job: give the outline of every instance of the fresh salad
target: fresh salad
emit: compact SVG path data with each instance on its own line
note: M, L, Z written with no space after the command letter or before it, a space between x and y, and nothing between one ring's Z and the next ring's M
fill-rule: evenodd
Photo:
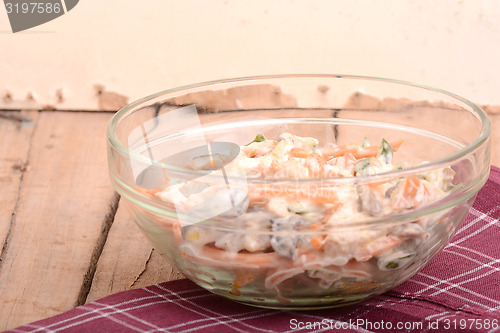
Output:
M275 291L276 297L286 302L280 295L281 285L304 285L325 290L332 288L358 292L375 287L381 276L387 277L411 264L419 254L418 249L430 236L432 226L440 221L421 217L409 222L368 226L367 221L417 208L442 198L451 190L454 173L451 168L443 168L419 176L401 177L394 176L379 182L352 181L333 186L327 180L335 178L362 177L395 171L411 165L394 163L393 154L402 146L403 141L362 142L345 145L320 145L317 139L283 133L277 138L267 138L259 134L254 141L241 147L238 156L223 168L227 176L244 174L251 181L255 179L263 181L254 182L243 188L231 187L224 183L210 184L195 181L184 183L171 180L166 189L155 191L154 196L168 203L174 203L181 213L212 210L228 192L231 196L232 208L218 215L218 221L227 222L231 227L213 227L209 224L197 223L180 226L175 231L180 257L203 267L210 267L232 273L230 293L235 296L241 295L247 285L257 284L257 289ZM186 164L186 168L204 170L223 165L226 157L222 155L196 158ZM214 283L217 278L216 273L195 274L197 269L185 270L186 275Z

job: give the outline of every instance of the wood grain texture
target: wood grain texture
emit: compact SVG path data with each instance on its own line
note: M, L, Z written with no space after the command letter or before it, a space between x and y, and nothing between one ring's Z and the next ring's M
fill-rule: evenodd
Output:
M11 328L63 312L75 306L92 263L92 259L105 222L109 224L109 213L116 198L108 177L105 148L105 127L112 114L97 113L43 112L39 116L27 160L29 167L24 174L10 239L0 272L0 330Z
M0 331L11 328L65 311L84 301L88 302L113 293L179 278L180 274L163 260L142 234L129 215L125 206L120 204L115 214L118 197L110 185L106 160L104 131L112 113L58 112L42 112L33 111L20 113L34 120L35 124L31 126L10 120L0 119L0 243L3 247L0 265ZM500 167L500 113L488 113L493 124L491 163Z
M121 291L143 287L157 283L181 278L183 276L155 251L130 216L125 206L121 201L108 237L105 247L99 260L90 292L87 298L87 302Z
M19 193L19 188L23 178L24 172L30 167L27 163L28 154L32 136L39 113L38 111L31 111L27 112L17 112L3 113L6 117L0 117L0 212L0 269L1 269L3 258L7 254L2 249L7 247L14 221L14 215ZM25 117L31 119L32 122L24 122L10 118L10 114L18 118Z

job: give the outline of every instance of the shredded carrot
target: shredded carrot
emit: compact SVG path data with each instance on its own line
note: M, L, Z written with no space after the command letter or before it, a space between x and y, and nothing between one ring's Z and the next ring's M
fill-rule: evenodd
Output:
M323 246L324 242L324 237L316 236L311 239L311 244L317 249L321 248Z
M300 158L306 158L309 156L310 152L310 151L303 148L295 147L297 148L292 148L290 152L290 156Z
M342 203L340 202L336 202L334 205L326 209L324 215L321 220L321 224L323 225L328 222L331 217L342 205Z
M348 152L343 155L335 158L332 158L328 160L328 164L344 169L347 169L351 167L357 163L358 161L353 155L353 154Z
M379 190L381 185L382 185L388 182L387 180L383 180L383 181L368 183L367 186L373 191Z
M266 198L279 197L283 197L295 199L305 199L317 203L337 203L339 199L337 193L333 188L312 186L304 186L300 188L289 186L263 186L261 187L253 187L248 189L249 198L251 203L258 201L266 200Z
M229 293L235 296L241 296L242 294L240 290L238 288L234 287L233 287L231 291L229 291Z
M156 194L164 190L160 189L148 189L136 186L135 188L136 190L137 191L145 195L150 196L156 196Z
M368 157L372 157L377 155L380 148L380 146L376 146L374 145L366 147L362 147L357 144L349 144L331 148L323 149L322 153L326 160L336 157L345 155L348 153L352 154L356 159L360 159ZM394 151L397 151L402 144L404 140L398 140L390 143L390 145Z
M375 282L371 280L372 281L367 281L352 285L349 286L344 289L346 289L348 294L356 293L361 292L380 287L380 285L379 284L375 284Z
M356 259L359 261L366 261L386 251L391 249L400 244L401 244L402 240L400 237L391 236L387 236L382 238L379 238L366 244L362 247L360 252Z
M352 284L347 286L343 285L343 288L347 290L357 289L361 287L364 287L368 285L373 285L374 283L374 281L372 280L368 281L363 281L358 283Z
M235 280L233 284L234 288L240 288L250 283L254 280L253 276L244 276L246 277L242 277Z
M312 230L320 230L322 229L324 224L322 223L314 223L310 225L309 224L309 228Z
M399 183L398 186L391 196L391 200L394 208L399 210L400 209L407 209L419 206L427 197L431 197L431 193L429 187L417 177L413 176L406 178Z
M413 176L406 178L404 181L404 196L407 198L415 198L417 195L419 189L422 185L420 179L414 176Z
M317 153L312 153L307 157L311 160L313 160L315 161L322 166L323 166L327 163L326 162L325 158L321 155Z

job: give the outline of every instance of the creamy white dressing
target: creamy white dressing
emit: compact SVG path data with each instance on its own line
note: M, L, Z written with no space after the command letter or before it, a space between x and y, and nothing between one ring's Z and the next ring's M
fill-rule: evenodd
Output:
M232 254L235 259L242 250L251 253L274 253L280 264L266 280L266 287L273 288L285 279L304 272L310 277L319 279L321 288L329 288L335 281L349 276L361 279L371 276L374 270L384 271L401 268L411 262L415 245L427 236L427 221L416 221L409 224L376 228L345 228L350 223L358 224L373 218L392 214L426 204L442 197L450 190L454 174L450 167L426 173L421 177L395 178L380 184L358 185L328 186L320 181L313 186L290 182L289 188L273 188L274 192L270 192L264 187L252 184L245 191L235 191L243 205L229 214L232 222L238 228L217 231L194 225L185 228L183 245L201 256L204 246L211 246ZM379 148L370 145L366 142L344 148L328 144L329 149L335 149L333 156L324 155L317 139L283 133L278 140L268 139L241 147L239 155L224 168L227 176L269 179L297 179L365 176L389 172L402 167L392 164L393 148L384 140ZM209 185L194 193L183 193L183 184L170 186L156 194L159 199L175 203L178 209L198 211L202 209L217 211L217 202L224 184ZM189 164L194 169L203 164L202 159ZM375 266L367 264L373 258L377 260ZM352 261L358 262L356 268L349 268ZM283 266L283 259L291 261L289 266ZM343 269L331 268L332 265Z

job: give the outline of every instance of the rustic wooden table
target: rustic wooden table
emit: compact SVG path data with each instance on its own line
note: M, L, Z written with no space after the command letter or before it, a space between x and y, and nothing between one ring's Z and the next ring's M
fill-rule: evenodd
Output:
M121 291L179 278L180 274L163 260L152 248L131 219L108 180L106 153L105 127L113 113L98 112L25 111L10 112L0 111L0 256L0 330L4 330L57 314L104 296ZM495 109L490 115L493 123L492 146L492 164L500 166L500 114ZM27 122L6 118L10 114L29 118L32 122Z

